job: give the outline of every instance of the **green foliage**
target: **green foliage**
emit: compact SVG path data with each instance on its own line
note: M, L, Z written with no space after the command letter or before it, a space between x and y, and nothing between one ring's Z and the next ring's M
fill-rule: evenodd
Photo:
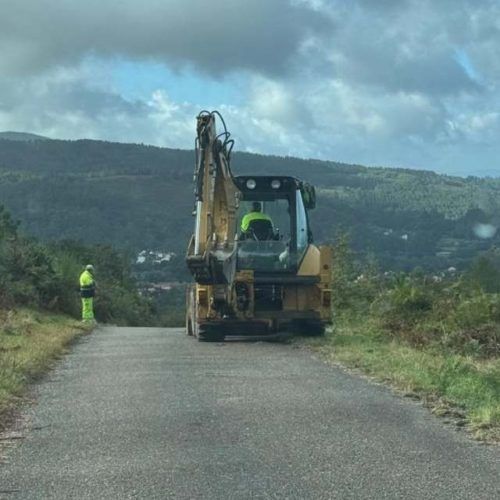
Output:
M48 305L54 292L55 274L51 259L45 247L34 241L22 237L17 234L17 227L3 207L0 207L0 305L12 303L26 304L31 303L42 306Z
M98 320L119 325L138 326L153 325L153 313L151 304L132 291L115 285L104 288L102 293L98 291L97 299L95 301L95 313Z
M130 257L107 246L85 246L78 243L67 241L45 245L17 234L17 227L3 207L0 207L0 307L29 306L64 312L76 318L80 317L80 302L78 278L86 263L91 263L95 266L98 285L98 293L95 302L96 318L101 321L132 325L155 323L152 303L138 294L130 266Z
M7 211L3 205L0 205L0 241L10 238L14 237L16 234L18 224L15 222L13 220L10 213Z
M371 308L372 317L376 319L388 334L418 347L434 347L438 349L456 353L480 356L497 356L500 352L500 296L496 294L488 294L480 290L468 288L465 283L453 283L445 282L435 283L423 281L415 282L407 276L404 282L384 291Z
M478 438L500 441L500 359L484 359L472 357L468 354L454 354L443 348L439 349L428 345L417 348L398 338L392 338L368 316L353 318L343 318L337 325L336 330L316 346L328 359L361 369L372 376L396 386L406 394L421 396L436 413L455 417L465 424L465 417L470 428Z
M380 272L375 258L371 255L362 260L356 257L350 246L348 234L340 232L333 247L332 280L332 306L334 316L345 314L354 314L365 313L383 288L383 277Z
M411 395L417 394L425 398L437 413L456 415L463 424L467 422L478 437L500 441L500 298L495 277L500 265L500 254L494 249L478 257L467 271L461 274L451 270L433 275L417 269L410 273L381 273L373 262L361 259L350 250L345 237L340 237L335 248L333 272L336 279L333 285L335 298L333 314L336 319L332 333L315 345L329 358L363 370L373 376L389 382Z
M64 353L67 347L74 338L88 331L89 326L63 315L44 312L27 308L18 308L6 310L0 309L0 431L4 423L3 419L4 411L17 402L24 391L27 384L45 372L51 365L54 359Z
M430 276L424 272L416 270L412 273L380 273L373 264L356 261L344 238L340 238L335 253L337 260L334 266L334 316L371 318L388 337L396 339L418 348L434 348L440 351L480 357L494 357L500 355L500 293L492 293L493 283L483 269L497 270L496 252L479 257L464 275L457 275L453 272Z
M159 325L167 327L180 327L185 325L186 290L186 286L184 285L173 286L171 290L157 295L155 302L158 316L158 321Z
M334 247L334 253L332 265L332 304L334 312L348 309L352 302L352 283L354 275L352 256L347 233L340 233Z
M2 248L2 253L0 259L2 263L2 292L4 301L11 301L18 304L46 305L51 286L55 277L50 260L42 248L35 244L21 238L15 238Z
M110 244L117 248L137 250L156 249L183 254L192 229L192 184L193 152L138 145L88 141L54 141L20 142L0 140L0 197L16 217L22 220L26 232L47 241L65 238L95 244ZM253 174L295 175L312 183L318 188L318 203L310 218L316 241L331 242L342 228L349 228L351 246L356 255L374 254L382 269L410 270L418 265L427 270L445 269L451 265L463 267L480 251L500 242L500 232L490 239L480 239L473 234L474 224L491 222L500 208L500 180L450 177L424 171L366 167L329 162L237 153L233 154L233 170L236 175Z
M96 318L100 321L133 326L154 324L154 310L151 302L138 294L135 280L132 275L129 256L105 245L86 246L70 241L64 241L56 244L51 244L50 249L55 258L59 287L58 304L61 309L76 316L80 313L80 303L78 291L78 277L85 265L91 263L95 269L95 277L97 285L97 294L94 302Z
M425 281L408 275L400 274L391 279L387 284L385 288L375 300L372 304L371 309L372 314L380 319L386 328L392 331L403 331L427 317L432 309L435 296L435 292L434 287L429 286Z
M481 291L469 294L471 295L463 298L456 303L456 307L453 313L457 326L464 328L472 328L492 322L500 320L500 296L496 294L488 294Z
M500 293L500 252L495 246L492 249L475 259L472 265L466 274L466 278L472 286L479 288L488 293Z

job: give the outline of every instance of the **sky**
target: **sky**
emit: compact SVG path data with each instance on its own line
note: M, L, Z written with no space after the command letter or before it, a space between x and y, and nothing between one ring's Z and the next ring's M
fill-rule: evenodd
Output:
M201 109L217 109L222 113L236 143L236 150L330 160L356 164L426 169L456 175L500 176L500 0L141 0L0 0L0 130L31 132L59 139L87 138L158 145L175 148L193 148L196 116Z

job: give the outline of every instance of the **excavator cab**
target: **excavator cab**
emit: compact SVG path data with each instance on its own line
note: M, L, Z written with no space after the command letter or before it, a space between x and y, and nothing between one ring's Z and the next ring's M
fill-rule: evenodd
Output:
M237 259L237 270L251 270L257 273L275 272L280 273L295 273L297 269L309 243L313 241L309 226L308 217L301 189L302 182L292 177L262 176L255 177L239 176L234 180L241 193L241 200L237 216L239 223ZM246 228L243 223L246 214L252 213L256 206L260 206L262 218L251 221Z

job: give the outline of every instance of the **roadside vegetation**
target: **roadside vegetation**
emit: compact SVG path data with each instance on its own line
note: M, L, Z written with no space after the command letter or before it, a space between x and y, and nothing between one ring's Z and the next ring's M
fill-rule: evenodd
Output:
M460 425L466 425L478 439L500 441L500 251L493 249L479 257L467 271L459 274L454 268L432 275L416 270L409 274L401 273L379 272L374 262L357 262L343 236L336 246L334 270L334 327L324 340L314 342L315 347L330 360L361 370L377 379L388 382L408 395L423 398L436 413L447 416Z
M8 310L2 309L0 313L0 431L6 422L9 412L23 396L27 385L46 372L53 362L65 352L67 348L76 338L90 330L90 326L85 326L81 322L64 315L26 309Z
M45 372L54 360L60 356L74 339L90 329L80 322L80 303L78 277L87 262L95 265L98 290L95 307L97 321L125 325L143 325L154 324L158 321L152 302L139 294L129 264L129 257L106 246L89 246L67 241L56 243L44 244L22 235L9 213L0 205L0 429L9 409L13 407L29 383Z
M84 238L89 243L106 243L118 248L138 252L146 248L176 253L182 261L192 229L192 168L195 152L134 144L123 144L89 140L71 141L17 141L0 139L0 199L16 217L23 221L23 230L43 241ZM464 178L439 175L429 171L369 167L295 158L257 155L235 151L232 157L232 168L236 175L290 175L299 177L315 185L318 193L318 207L311 215L312 231L317 241L331 242L338 230L349 228L352 248L360 254L370 249L384 268L409 271L418 265L432 271L451 266L462 268L478 253L493 244L500 245L500 230L486 238L476 236L492 230L500 209L500 179L470 177ZM169 281L179 281L185 269L183 262L178 268L173 260L164 270L171 269Z
M95 301L95 312L97 321L131 326L155 324L156 319L152 302L141 296L138 292L130 266L130 256L104 245L88 246L77 242L67 241L45 244L24 236L18 231L18 225L4 208L0 206L0 309L11 309L21 307L28 307L67 314L75 318L80 318L80 304L78 278L86 263L92 263L96 269L97 297Z

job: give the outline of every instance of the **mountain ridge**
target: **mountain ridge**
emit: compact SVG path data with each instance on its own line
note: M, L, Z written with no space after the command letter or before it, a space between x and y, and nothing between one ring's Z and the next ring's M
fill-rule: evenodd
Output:
M74 239L97 243L107 243L134 251L153 249L183 254L193 226L191 215L194 201L192 179L194 152L190 150L164 148L147 145L88 140L0 141L0 200L22 223L24 231L46 240ZM474 231L476 224L500 225L495 216L500 212L500 180L441 175L431 171L354 165L318 160L303 160L298 158L260 155L235 151L231 164L235 175L292 175L313 183L318 189L318 209L310 213L313 231L318 242L332 242L340 231L349 231L354 251L364 255L373 254L385 268L410 268L421 266L435 269L450 265L461 265L479 252L500 241L497 232L490 239L478 238Z
M386 166L374 164L368 165L364 165L357 163L350 163L331 160L272 154L238 151L237 148L234 152L237 154L248 154L255 157L272 158L284 158L292 160L307 161L329 164L359 167L370 169L386 169L400 171L430 172L437 175L453 178L459 178L463 179L472 178L495 179L500 178L500 174L496 169L487 167L476 169L476 174L464 173L450 173L440 172L431 168L423 168L399 166ZM7 131L0 131L0 140L30 142L39 140L66 143L93 143L119 145L134 146L150 148L155 148L160 150L181 151L193 153L195 152L191 149L169 147L140 142L129 142L111 141L104 139L92 139L83 137L75 139L67 139L51 138L44 136L27 132Z
M24 132L10 131L0 131L0 140L19 141L29 141L27 142L36 141L42 141L51 140L50 138L36 134Z

